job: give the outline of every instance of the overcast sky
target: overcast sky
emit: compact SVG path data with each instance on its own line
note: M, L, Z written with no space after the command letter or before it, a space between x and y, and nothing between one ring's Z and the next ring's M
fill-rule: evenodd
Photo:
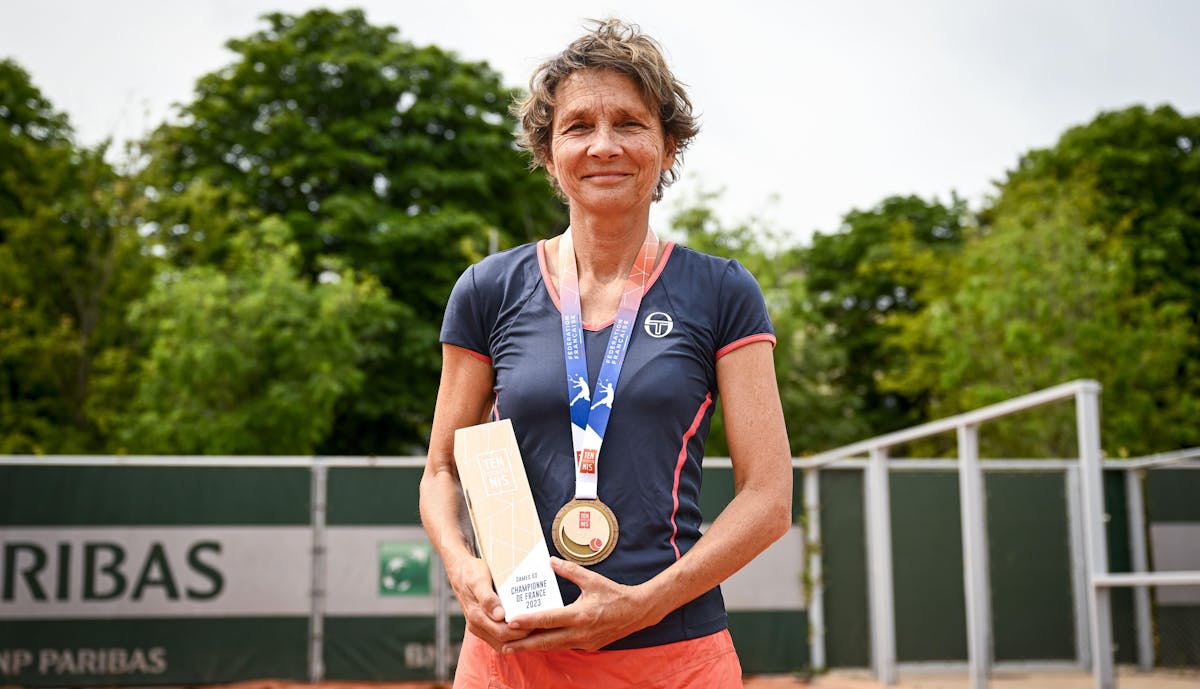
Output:
M68 113L83 143L135 138L170 115L172 103L189 101L196 78L232 62L224 41L261 29L260 15L273 11L300 13L311 7L363 7L371 23L395 25L404 40L451 49L467 60L487 60L511 86L526 86L531 69L579 34L584 18L615 15L637 23L664 45L676 74L685 82L702 117L702 132L684 160L684 176L651 217L663 226L673 205L699 189L725 189L719 212L727 222L756 215L806 241L813 231L834 232L845 211L870 207L891 194L914 194L946 200L953 189L976 205L1026 149L1051 145L1067 127L1087 122L1103 110L1168 103L1185 114L1200 114L1200 1L988 0L839 1L631 2L452 0L330 2L239 0L0 0L0 56L16 58L57 108Z

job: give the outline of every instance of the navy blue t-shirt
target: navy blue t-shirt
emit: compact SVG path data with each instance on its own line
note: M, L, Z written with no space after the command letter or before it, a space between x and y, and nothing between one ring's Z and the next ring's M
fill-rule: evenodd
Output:
M719 357L751 341L776 342L761 291L753 276L736 261L713 257L668 242L642 301L626 355L598 465L598 496L618 516L619 538L611 556L589 568L624 585L643 583L668 567L698 541L702 520L699 505L703 451L717 394L716 363ZM441 342L464 348L494 366L495 419L511 418L547 543L553 553L551 526L557 511L574 496L574 468L559 298L546 271L544 241L492 255L464 271L448 301L441 333ZM608 649L646 647L704 636L724 629L728 622L719 588L714 588L651 626L611 644ZM585 325L584 335L590 382L593 389L611 328L612 322ZM580 595L574 584L559 578L565 604Z

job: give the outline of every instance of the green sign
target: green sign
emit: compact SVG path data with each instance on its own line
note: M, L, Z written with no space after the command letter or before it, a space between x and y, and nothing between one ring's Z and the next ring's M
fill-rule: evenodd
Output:
M379 594L383 596L429 596L431 591L430 580L431 546L427 543L379 543Z

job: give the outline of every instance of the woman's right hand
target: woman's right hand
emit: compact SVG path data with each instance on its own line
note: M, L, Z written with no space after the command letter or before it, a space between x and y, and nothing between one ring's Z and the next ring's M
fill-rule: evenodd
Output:
M444 343L442 374L431 433L428 458L420 489L420 513L427 532L444 563L448 578L463 611L468 631L498 650L504 643L524 638L530 632L509 629L505 622L503 606L493 588L490 572L483 560L470 552L471 535L465 519L466 507L456 469L453 448L455 430L485 422L494 379L491 364L470 351Z
M530 634L530 630L514 630L509 628L505 621L505 613L498 596L494 591L490 573L484 561L476 557L463 557L452 567L447 567L447 573L452 587L463 611L468 631L481 639L498 651L502 648L505 643L522 639Z

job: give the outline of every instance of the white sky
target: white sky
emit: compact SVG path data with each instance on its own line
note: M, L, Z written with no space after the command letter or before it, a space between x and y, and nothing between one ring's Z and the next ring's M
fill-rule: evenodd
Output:
M702 132L684 161L684 176L651 217L661 227L673 206L700 187L725 189L719 210L725 221L740 221L754 214L806 241L814 229L831 232L850 208L870 208L888 195L910 193L947 200L952 189L977 204L1026 149L1051 145L1067 127L1089 121L1102 110L1168 103L1185 114L1200 114L1200 38L1200 3L1189 0L1043 0L783 1L591 2L576 0L402 0L317 3L287 0L0 0L0 56L16 58L57 108L68 113L83 143L135 138L167 117L173 103L189 101L196 78L233 60L223 43L263 27L256 17L271 11L300 13L311 7L364 7L372 24L397 26L403 39L453 50L466 60L487 60L511 86L525 86L532 69L579 34L584 18L615 15L637 23L666 47L669 60L702 115Z

